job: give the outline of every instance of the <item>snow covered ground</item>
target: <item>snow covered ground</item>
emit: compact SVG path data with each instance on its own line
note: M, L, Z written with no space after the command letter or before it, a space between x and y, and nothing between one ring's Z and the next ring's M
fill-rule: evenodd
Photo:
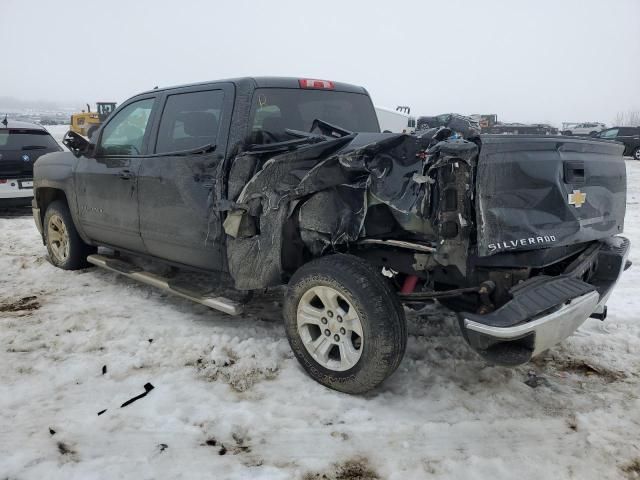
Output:
M591 479L640 478L640 250L634 247L630 258L637 265L628 270L609 304L609 318L604 322L588 319L578 333L531 364L513 369L489 366L466 346L450 313L435 305L427 314L410 316L408 351L398 371L376 391L366 396L349 396L326 389L308 378L291 354L282 328L278 293L257 296L245 316L233 318L98 269L67 273L50 265L31 218L12 212L0 213L0 479L214 478L219 479L415 479L428 478L483 479ZM640 162L627 161L629 186L626 234L635 246L640 245ZM156 387L145 397L121 409L120 404L143 391L147 381Z

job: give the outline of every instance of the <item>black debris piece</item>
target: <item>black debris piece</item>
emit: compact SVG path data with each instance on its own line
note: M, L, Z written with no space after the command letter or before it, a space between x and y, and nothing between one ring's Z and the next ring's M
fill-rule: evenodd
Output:
M225 455L227 452L227 450L225 446L223 445L221 445L221 447L218 452L220 456L221 455Z
M103 365L102 370L102 375L105 375L107 372L107 366L105 365Z
M54 429L50 428L49 429L50 436L51 434L52 436L56 434L56 431Z
M525 384L532 388L536 388L540 386L548 386L548 381L546 378L539 376L533 371L529 371L527 380L524 381Z
M107 410L108 409L103 409L105 410L102 410L96 414L99 416L106 412Z
M162 452L169 447L167 446L169 445L162 443L158 445L158 447L160 451L161 452Z
M150 343L154 342L153 341L153 338L149 338L148 341Z
M154 389L154 386L150 383L146 383L144 386L145 392L139 395L128 400L122 404L120 408L121 408L125 407L134 402L146 396L150 391Z
M209 446L217 446L217 440L214 438L210 438L206 440L205 444Z

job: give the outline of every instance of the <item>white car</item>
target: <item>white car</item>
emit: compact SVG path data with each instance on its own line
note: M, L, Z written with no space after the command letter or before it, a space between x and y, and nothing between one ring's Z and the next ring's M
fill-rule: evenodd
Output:
M601 123L578 123L562 131L562 135L565 135L591 136L605 129L607 127Z

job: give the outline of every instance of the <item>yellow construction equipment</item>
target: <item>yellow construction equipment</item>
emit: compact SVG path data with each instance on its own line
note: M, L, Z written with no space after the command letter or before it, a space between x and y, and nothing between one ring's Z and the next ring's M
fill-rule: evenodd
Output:
M90 105L87 103L87 111L83 111L79 113L72 114L71 119L71 124L70 129L75 132L86 137L91 137L98 128L115 109L116 107L116 102L96 102L97 108L96 112L91 112Z

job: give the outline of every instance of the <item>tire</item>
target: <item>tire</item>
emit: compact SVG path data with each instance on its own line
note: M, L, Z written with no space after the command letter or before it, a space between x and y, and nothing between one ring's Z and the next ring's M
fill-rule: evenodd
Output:
M640 161L640 147L636 147L636 148L633 152L633 158L636 160Z
M91 138L94 133L98 128L97 126L93 126L89 128L87 132L87 138L91 139Z
M561 133L563 134L561 135L570 136L572 135L572 132L568 130L567 130Z
M313 379L325 386L344 393L357 394L367 392L381 383L396 370L404 355L407 339L407 329L403 308L389 282L372 266L365 261L352 255L338 254L316 259L302 266L293 276L288 284L284 305L284 314L286 333L293 352L302 366ZM312 354L308 348L315 348L317 355Z
M88 255L96 252L96 248L85 243L80 237L76 229L66 202L57 199L48 206L45 215L43 225L44 236L45 242L51 263L57 267L66 270L75 270L85 268L90 266L86 259Z

